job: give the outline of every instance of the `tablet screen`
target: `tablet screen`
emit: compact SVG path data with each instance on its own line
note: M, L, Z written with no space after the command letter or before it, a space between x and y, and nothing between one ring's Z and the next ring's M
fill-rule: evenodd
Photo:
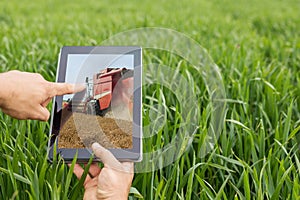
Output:
M141 47L135 46L66 46L61 49L58 62L58 68L56 78L56 82L60 83L64 82L81 85L82 91L75 94L69 94L55 97L53 103L48 146L49 152L49 161L53 160L54 156L60 155L67 162L72 162L74 157L78 152L77 162L87 162L92 154L91 145L95 142L99 143L110 151L119 161L130 161L139 162L142 158L142 129L141 110L142 106L141 97L142 71L142 51Z
M67 58L65 76L65 82L85 85L86 89L76 95L70 94L62 96L61 106L62 110L60 128L58 139L58 148L90 148L93 142L97 142L107 148L115 148L132 149L133 106L134 96L133 97L134 58L133 54L68 54Z

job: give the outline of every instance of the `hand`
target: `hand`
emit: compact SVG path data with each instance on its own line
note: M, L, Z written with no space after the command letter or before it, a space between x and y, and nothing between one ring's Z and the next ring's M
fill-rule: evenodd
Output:
M97 143L94 143L92 146L94 152L97 157L104 163L104 166L101 170L96 163L91 165L89 169L89 173L86 178L84 184L85 191L83 199L88 200L92 200L96 199L100 200L119 200L128 199L129 192L133 178L134 174L133 169L133 163L129 162L125 162L121 163L115 158L111 152L101 146ZM73 172L80 180L84 172L83 168L78 164L76 164Z
M83 90L85 87L81 86L76 88L75 85L66 83L54 83L46 81L40 74L16 71L10 71L8 72L0 74L0 80L1 84L0 93L0 107L4 113L8 114L12 117L19 119L35 119L45 121L49 119L50 114L46 107L53 97L57 95L61 95L75 93Z

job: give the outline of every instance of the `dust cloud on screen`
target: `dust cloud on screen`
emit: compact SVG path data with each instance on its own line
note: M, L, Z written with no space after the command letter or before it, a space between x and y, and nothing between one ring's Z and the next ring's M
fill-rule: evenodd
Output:
M61 127L58 140L58 148L90 148L92 143L97 142L107 148L132 148L132 120L133 98L133 73L134 59L133 55L123 54L68 54L65 82L69 83L84 84L87 89L77 94L64 95L63 98Z

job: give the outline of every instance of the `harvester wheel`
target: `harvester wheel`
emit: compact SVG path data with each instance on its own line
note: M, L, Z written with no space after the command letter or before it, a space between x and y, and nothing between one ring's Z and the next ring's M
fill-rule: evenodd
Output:
M105 111L103 110L101 110L98 100L95 104L95 107L96 115L102 116L102 118L105 114Z

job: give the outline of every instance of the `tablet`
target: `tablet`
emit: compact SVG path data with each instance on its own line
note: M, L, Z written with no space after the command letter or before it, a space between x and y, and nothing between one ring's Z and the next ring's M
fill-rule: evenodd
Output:
M54 156L61 155L65 162L71 162L78 151L77 162L87 162L90 158L92 154L91 145L96 141L106 148L111 151L116 158L121 161L141 161L142 157L141 151L142 147L141 139L142 133L141 106L141 93L142 63L141 48L134 46L65 46L60 50L57 73L56 82L64 82L84 85L84 90L78 93L60 96L56 96L53 100L52 112L50 126L50 134L48 146L49 152L49 160L52 161Z

